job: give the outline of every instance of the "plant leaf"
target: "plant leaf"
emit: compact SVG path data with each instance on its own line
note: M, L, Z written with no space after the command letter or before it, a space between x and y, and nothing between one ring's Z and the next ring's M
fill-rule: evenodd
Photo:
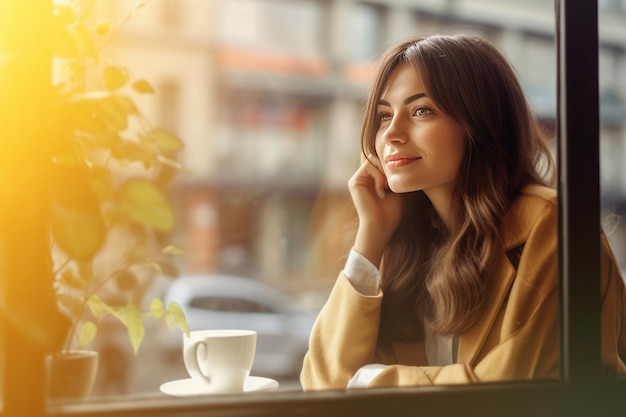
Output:
M185 335L189 336L190 330L186 318L185 314L179 304L175 302L168 303L168 311L174 322L185 334Z
M138 114L139 110L133 100L131 100L128 96L119 94L113 94L110 98L116 106L128 115L134 114Z
M127 328L128 334L129 335L134 352L136 354L143 340L145 332L142 313L134 304L130 304L117 311L116 316Z
M78 336L79 346L83 347L90 343L97 335L97 327L95 323L91 321L85 321L80 327L78 332Z
M109 91L113 91L118 89L124 86L128 82L130 78L127 69L123 67L111 65L107 65L104 70L104 82L105 86Z
M176 245L172 244L169 245L163 248L161 252L165 254L178 255L182 255L184 254L184 250L180 247Z
M159 154L158 160L161 164L158 174L154 181L157 186L162 189L165 189L169 186L181 167L181 164L176 161L172 164L170 159L166 158Z
M107 169L100 167L96 167L91 170L91 175L90 180L91 186L100 201L106 201L114 195L114 188L113 177L111 171Z
M148 169L154 165L157 160L154 148L150 146L144 146L138 143L130 141L124 141L126 142L121 142L111 149L111 155L116 159L122 161L128 161L133 162L137 161L141 162L146 169Z
M95 102L96 106L97 117L100 117L102 121L110 132L120 132L124 130L128 127L128 116L130 112L126 106L126 101L121 98L123 96L115 95L104 98Z
M53 38L53 52L55 57L70 59L75 59L78 55L78 48L76 45L75 40L61 21L59 17L53 20L52 34Z
M106 35L110 30L110 22L106 21L100 21L96 26L94 32L95 30L95 33L102 36L102 35Z
M132 86L138 93L145 94L153 94L156 92L155 91L151 84L147 81L143 79L135 81L132 85Z
M166 312L163 303L160 299L156 298L151 301L149 314L153 317L157 319L161 318Z
M89 93L79 96L73 98L69 110L76 129L91 133L98 137L108 133L115 133L123 131L128 127L128 115L136 113L137 109L133 102L125 96L117 95L112 95L108 92L98 91L93 91Z
M175 152L180 150L185 146L182 140L172 133L160 128L156 128L151 131L150 134L154 142L159 149L164 152Z
M171 231L174 225L174 212L164 195L148 179L136 178L127 181L121 185L118 195L121 209L128 215L129 219L135 222L149 226L159 231L166 232Z
M79 260L85 260L93 257L103 244L105 237L106 229L100 208L98 198L88 182L88 170L81 166L57 165L53 173L55 177L51 184L51 196L50 215L52 235L58 246L69 255Z
M86 282L82 278L78 276L70 269L65 269L61 274L59 280L61 284L71 288L78 289L82 289L86 288Z
M62 5L58 4L54 4L54 15L57 20L64 25L70 25L76 22L77 18L76 14L72 8L72 7Z
M89 299L87 303L89 308L91 312L97 319L101 319L106 312L115 316L116 312L114 308L105 303L98 295L92 295Z
M81 49L83 53L86 58L92 58L95 62L99 62L100 57L98 50L94 44L93 40L91 35L82 22L73 26L72 33L76 41L77 46Z

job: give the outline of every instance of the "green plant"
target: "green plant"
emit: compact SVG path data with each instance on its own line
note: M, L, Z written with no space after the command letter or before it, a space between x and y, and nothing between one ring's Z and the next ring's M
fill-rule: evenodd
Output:
M99 322L107 317L114 317L126 326L134 351L138 350L144 336L144 318L150 315L189 332L184 314L178 304L163 305L159 299L153 300L148 311L141 311L142 299L148 284L155 272L176 277L176 269L171 259L182 251L168 241L175 224L175 214L165 192L180 166L176 156L184 145L178 137L164 129L152 127L133 99L137 95L154 94L154 89L147 80L133 78L128 68L105 62L102 52L113 33L109 22L94 20L92 10L93 2L75 2L71 5L55 6L55 73L53 77L56 96L55 133L62 139L53 156L53 175L50 199L50 219L51 251L55 265L55 286L61 308L73 320L65 348L85 346L96 336Z

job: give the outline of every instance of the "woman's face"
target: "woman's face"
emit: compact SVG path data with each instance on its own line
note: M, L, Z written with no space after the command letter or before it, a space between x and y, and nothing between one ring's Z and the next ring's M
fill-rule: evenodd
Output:
M466 140L463 127L449 116L443 113L426 93L421 77L417 71L408 63L401 63L393 71L378 101L377 108L377 118L379 126L376 136L375 146L390 188L393 192L400 193L422 190L432 199L437 192L452 193L466 147Z

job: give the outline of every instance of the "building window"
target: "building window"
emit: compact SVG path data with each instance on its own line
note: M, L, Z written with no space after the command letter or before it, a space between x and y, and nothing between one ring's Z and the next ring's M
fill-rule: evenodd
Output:
M265 51L277 54L287 54L299 56L314 56L322 53L325 39L324 22L325 10L322 2L307 0L294 1L286 0L235 0L221 3L221 17L218 29L218 40L221 44L239 48L250 49L260 48Z
M325 146L323 132L324 115L325 111L322 103L304 101L299 99L283 99L267 95L257 96L243 93L227 100L221 110L224 115L220 119L223 124L219 138L219 150L221 157L222 174L224 178L232 177L262 180L285 181L289 182L295 179L307 181L316 181L321 172L323 153Z
M179 128L179 113L181 101L180 100L180 85L175 81L166 81L159 84L158 91L160 110L160 117L159 122L163 128L167 129L172 132L177 132Z
M353 9L350 14L349 29L350 27L350 48L351 58L357 61L361 61L368 62L376 60L382 49L386 33L385 14L385 8L382 6L368 3L354 2Z
M169 27L177 27L181 24L182 6L180 0L160 0L162 4L161 17L161 21L164 26Z

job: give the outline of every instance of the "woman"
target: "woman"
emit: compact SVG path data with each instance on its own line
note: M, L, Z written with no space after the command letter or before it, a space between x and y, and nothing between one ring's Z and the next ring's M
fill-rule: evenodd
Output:
M490 43L475 37L433 37L406 40L387 51L380 62L367 103L362 132L363 162L348 183L360 224L348 260L314 326L300 379L305 390L392 386L408 386L559 377L558 364L557 209L555 192L546 178L555 171L551 155L510 65ZM626 372L626 326L624 285L604 236L602 240L603 360L612 371Z

